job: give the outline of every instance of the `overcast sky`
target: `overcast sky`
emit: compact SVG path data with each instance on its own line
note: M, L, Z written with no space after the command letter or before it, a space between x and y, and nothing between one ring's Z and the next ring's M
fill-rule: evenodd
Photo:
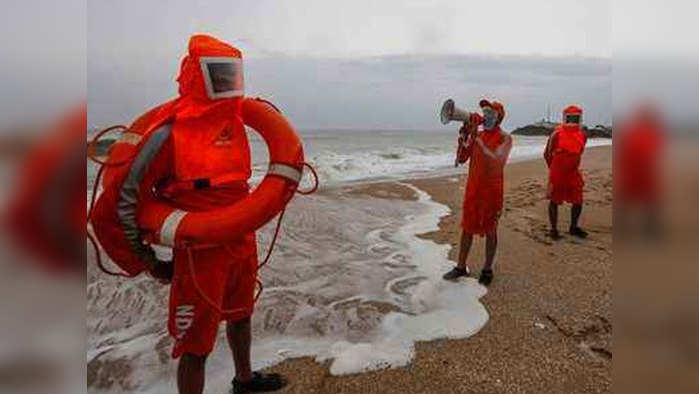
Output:
M165 2L132 0L88 2L90 54L107 53L123 53L145 44L157 44L158 48L147 49L168 52L181 50L181 44L176 38L188 36L191 32L206 31L231 40L245 48L248 56L271 54L351 57L373 55L426 53L560 55L611 56L611 9L608 0L572 1L568 0L488 1L392 0L361 0L347 1L305 0L171 1ZM107 39L110 49L101 47Z
M189 36L196 32L212 33L244 50L247 93L274 98L298 127L417 128L440 127L434 124L434 109L447 96L472 106L480 96L501 98L508 107L508 125L515 126L543 116L547 103L558 109L571 101L585 105L588 123L609 121L608 101L614 84L614 105L642 95L664 98L668 109L684 115L693 114L698 83L699 48L697 44L699 3L680 0L549 1L535 0L463 1L455 0L369 1L235 0L201 1L7 0L0 15L0 34L7 38L0 46L3 62L0 68L0 126L46 113L51 114L88 98L90 123L96 125L127 122L148 108L173 96L177 90L174 79ZM657 70L638 73L638 66Z
M682 65L697 57L697 3L678 0L552 1L463 1L453 0L363 1L237 0L201 1L7 0L0 15L0 34L7 38L0 47L3 62L0 74L0 127L15 119L34 119L41 113L76 104L88 95L90 122L95 125L127 122L149 107L172 97L177 90L173 79L191 33L208 32L232 43L244 50L247 92L275 99L298 127L417 128L440 127L434 123L436 108L446 96L473 106L479 96L497 97L506 102L510 127L543 116L547 103L558 109L571 101L581 103L588 109L588 122L608 121L611 65L627 52ZM676 72L665 73L654 86L665 90L664 96L676 98L676 87L693 97L686 80L697 76L690 66L690 76ZM645 80L630 76L627 86L640 87ZM675 84L664 84L663 78L676 78ZM648 63L647 59L629 65Z
M246 94L266 96L279 104L298 128L395 128L438 129L436 111L443 100L452 96L459 103L474 110L479 97L499 98L507 104L509 127L541 119L549 103L557 110L572 102L586 106L590 123L609 122L611 101L611 69L610 8L607 1L520 1L478 2L415 0L407 1L293 1L289 0L189 1L152 2L122 1L88 1L88 91L89 121L92 126L126 121L176 93L175 76L189 36L196 32L208 32L244 50Z

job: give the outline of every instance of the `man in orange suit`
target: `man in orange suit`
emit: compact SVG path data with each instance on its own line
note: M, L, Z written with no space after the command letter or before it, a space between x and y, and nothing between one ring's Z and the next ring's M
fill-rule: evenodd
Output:
M248 195L248 180L251 174L250 153L241 110L243 93L242 55L239 50L213 37L199 34L191 37L178 77L179 98L151 111L136 121L131 128L148 128L166 113L170 122L160 125L141 149L121 190L118 206L122 226L135 252L151 263L149 269L153 277L171 284L168 329L174 340L173 358L179 358L177 385L180 394L201 394L204 388L206 360L214 348L221 322L226 322L226 333L235 366L235 377L232 383L234 394L279 390L287 382L279 375L251 371L251 316L254 309L255 287L258 265L255 233L244 234L238 241L223 245L176 245L173 250L173 262L159 261L149 247L140 240L141 235L136 220L141 194L141 183L155 186L151 193L184 211L204 211L236 202ZM162 233L175 231L178 217L170 215L163 223Z
M493 265L497 244L497 226L503 207L504 178L502 174L512 146L512 137L500 128L505 115L505 109L501 103L481 99L480 106L484 115L472 114L459 140L459 149L457 155L457 163L464 163L470 159L467 183L463 203L462 232L458 264L442 277L447 280L454 280L462 276L469 276L470 272L466 261L472 244L474 234L486 237L486 260L479 278L479 283L488 286L493 279ZM481 123L483 128L478 130Z
M558 219L558 206L564 203L572 203L569 234L584 239L588 234L579 227L578 223L582 210L584 181L579 168L583 151L586 144L587 138L581 127L583 110L579 106L571 105L563 110L563 121L551 134L544 152L544 157L549 169L547 196L550 202L548 209L550 224L550 235L555 241L561 238L557 225Z

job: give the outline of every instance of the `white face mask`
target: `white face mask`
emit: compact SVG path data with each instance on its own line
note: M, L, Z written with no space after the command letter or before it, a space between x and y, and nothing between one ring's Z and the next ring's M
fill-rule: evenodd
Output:
M205 83L208 97L213 100L221 98L241 97L244 93L243 84L243 80L242 59L233 57L201 57L200 62L201 68Z
M490 108L485 108L484 111L484 117L483 124L484 128L489 130L494 128L496 126L497 120L497 115L496 111Z

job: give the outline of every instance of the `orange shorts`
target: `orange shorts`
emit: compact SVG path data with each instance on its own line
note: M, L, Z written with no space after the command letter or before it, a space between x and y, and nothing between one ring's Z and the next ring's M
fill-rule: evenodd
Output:
M241 243L227 247L196 248L192 250L194 270L194 277L191 272L188 255L186 249L175 249L174 254L174 273L170 293L168 330L175 341L172 357L177 358L186 353L202 356L208 354L213 350L221 321L236 321L250 317L253 311L257 272L257 254L254 234L250 234ZM225 313L222 314L202 297L197 288L197 283L200 290Z

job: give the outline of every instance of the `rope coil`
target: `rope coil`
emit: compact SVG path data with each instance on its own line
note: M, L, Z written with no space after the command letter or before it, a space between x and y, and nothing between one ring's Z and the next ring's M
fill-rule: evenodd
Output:
M89 159L96 163L99 167L93 186L87 216L87 225L91 221L100 182L106 167L116 167L129 163L133 157L117 162L99 159L96 150L97 144L102 137L108 133L115 130L127 131L128 127L121 125L116 125L100 130L88 144L87 155ZM188 266L193 283L198 294L211 308L221 314L228 314L245 311L245 307L227 310L222 308L205 294L196 278L196 273L191 246L185 246L188 259ZM104 266L99 245L94 235L87 231L87 237L95 251L96 262L101 271L108 275L130 278L136 276L125 273L112 271ZM285 212L284 208L279 215L272 239L265 258L257 267L257 272L269 262L281 229L281 225ZM314 184L309 190L300 190L297 183L295 192L305 196L317 192L319 185L319 178L315 169L308 162L302 162L302 168L308 168L313 176ZM264 289L262 282L258 278L255 283L260 287L254 297L254 304L258 301ZM226 250L233 256L232 252L229 247L225 246ZM275 110L280 111L272 104L268 102Z

